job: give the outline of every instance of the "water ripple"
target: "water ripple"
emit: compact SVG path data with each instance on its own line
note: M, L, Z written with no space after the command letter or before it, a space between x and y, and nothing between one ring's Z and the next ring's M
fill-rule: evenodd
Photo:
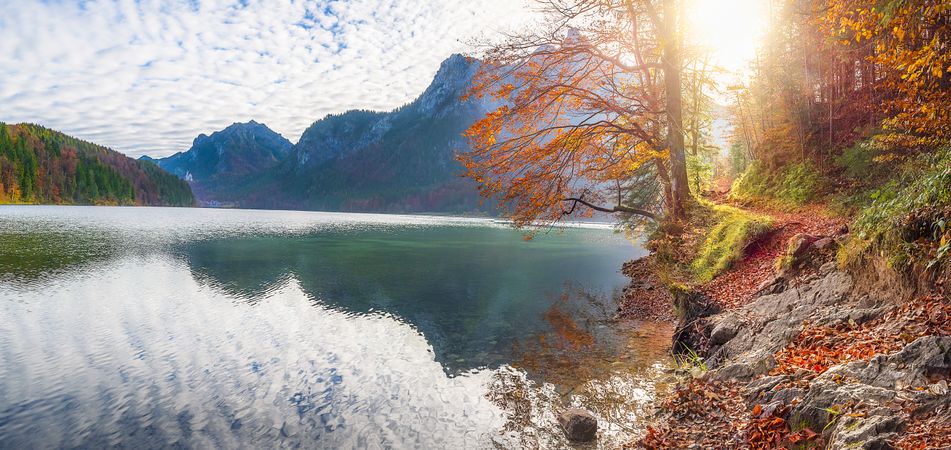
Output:
M605 299L623 280L616 268L638 251L604 230L568 230L564 236L524 243L517 233L485 220L425 217L147 208L102 208L0 207L0 448L130 447L137 448L466 448L519 447L528 441L503 433L511 412L487 397L500 373L514 373L528 383L525 372L510 368L513 342L533 338L547 329L543 313L562 295L562 283L570 278L597 288ZM640 407L653 396L652 386L630 378L589 385L584 392L592 399L629 396L632 405L602 414L619 421L637 421ZM552 430L552 412L538 408L532 426ZM538 384L530 389L537 400L555 391L551 385Z

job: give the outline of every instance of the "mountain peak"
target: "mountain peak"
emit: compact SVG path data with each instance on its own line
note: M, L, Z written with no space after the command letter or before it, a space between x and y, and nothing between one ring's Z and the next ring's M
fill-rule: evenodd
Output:
M270 129L265 125L251 120L243 123L236 122L221 130L213 132L210 136L203 133L196 137L191 148L186 151L156 161L160 166L180 177L198 182L223 174L241 177L260 169L274 166L291 151L292 143L276 132Z
M462 133L485 112L485 103L461 100L482 62L478 60L454 53L442 61L431 83L419 97L409 104L388 112L360 110L328 115L310 125L288 153L265 152L273 138L287 141L255 120L236 124L197 140L192 149L161 161L159 165L189 181L200 201L237 204L243 207L278 207L302 209L407 212L418 211L471 211L484 210L478 193L472 184L458 176L462 169L455 155L467 146Z
M252 119L246 122L235 122L220 131L213 132L212 137L216 134L223 133L246 131L254 133L278 134L262 123L260 123Z
M437 114L445 110L454 102L459 102L466 89L470 84L480 65L480 61L468 58L460 54L453 54L442 62L431 84L415 102L421 113L428 115Z

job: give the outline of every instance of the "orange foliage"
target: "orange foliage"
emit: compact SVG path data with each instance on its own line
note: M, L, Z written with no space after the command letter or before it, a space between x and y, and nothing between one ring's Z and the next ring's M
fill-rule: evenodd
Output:
M867 59L881 69L879 88L895 94L883 106L887 116L883 124L890 133L885 136L885 140L903 147L943 144L951 138L951 3L946 0L885 1L873 0L821 0L819 21L825 33L844 47L872 49Z
M517 226L554 222L569 214L589 215L594 211L656 217L656 196L631 200L629 193L645 183L666 183L664 194L670 195L666 117L662 51L659 42L661 17L653 1L624 2L582 1L552 11L554 31L530 32L491 49L467 97L490 101L494 108L465 132L473 150L460 156L469 177L477 181L484 197L496 197Z
M919 337L930 335L951 335L951 300L940 296L930 296L916 299L892 310L879 319L860 325L841 324L834 326L806 326L797 339L786 348L776 354L777 367L770 374L790 374L802 369L821 374L834 365L854 360L867 360L878 354L893 353Z

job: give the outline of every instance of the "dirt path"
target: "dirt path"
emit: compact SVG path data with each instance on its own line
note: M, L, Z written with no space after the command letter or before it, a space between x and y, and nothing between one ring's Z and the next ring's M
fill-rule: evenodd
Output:
M847 223L844 219L832 216L820 207L812 207L794 212L788 212L764 209L744 208L754 212L772 217L775 224L773 230L748 247L744 258L737 263L729 270L708 283L700 287L701 291L725 309L741 306L749 302L764 282L772 279L775 275L775 263L778 257L784 253L790 239L797 234L805 234L818 237L835 235Z

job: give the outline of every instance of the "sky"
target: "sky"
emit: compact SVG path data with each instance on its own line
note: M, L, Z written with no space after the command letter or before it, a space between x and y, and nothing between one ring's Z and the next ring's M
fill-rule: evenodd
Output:
M0 0L0 121L10 123L33 122L134 156L165 156L188 149L197 134L214 132L234 123L256 119L295 142L306 127L327 114L354 109L390 110L413 100L427 87L441 62L453 53L470 51L472 39L496 35L528 20L527 0L364 0L342 1L302 0L96 0L80 1Z
M711 63L723 71L717 76L723 84L741 82L749 76L749 63L753 60L768 25L772 0L686 0L685 5L687 10L688 34L691 41L708 50Z

